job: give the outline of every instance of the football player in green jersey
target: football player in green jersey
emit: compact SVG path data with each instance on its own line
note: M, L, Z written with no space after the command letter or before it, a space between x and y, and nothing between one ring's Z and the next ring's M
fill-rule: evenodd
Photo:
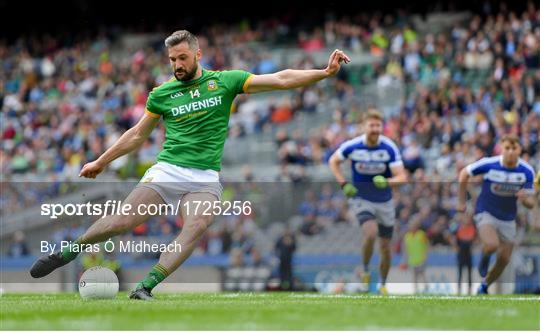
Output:
M254 75L242 70L236 70L216 72L203 69L199 62L202 55L196 36L185 30L175 32L164 40L174 77L152 90L147 100L145 113L136 125L124 133L113 146L108 149L96 160L85 164L80 173L81 177L94 178L105 169L108 164L117 158L138 149L162 118L166 129L166 138L156 163L145 174L138 185L127 197L124 204L133 208L127 215L110 215L99 219L70 246L60 251L41 258L32 265L30 273L34 278L41 278L76 258L82 246L102 242L114 236L128 231L147 220L150 216L141 212L136 207L143 205L170 203L180 207L184 225L180 234L173 242L171 248L181 247L181 251L162 251L159 261L131 294L129 298L147 300L152 299L152 289L180 266L191 254L200 238L213 221L213 215L200 209L194 209L190 202L203 202L212 205L220 200L222 188L218 181L224 144L227 135L230 110L235 96L239 94L291 89L307 86L336 74L342 64L351 61L343 51L336 49L331 54L326 68L318 70L298 70L288 69L270 74Z

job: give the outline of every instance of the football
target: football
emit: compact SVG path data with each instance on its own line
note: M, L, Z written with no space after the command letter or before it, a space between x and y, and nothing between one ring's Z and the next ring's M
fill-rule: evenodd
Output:
M82 275L79 281L79 290L80 296L84 299L112 299L116 297L119 289L119 283L118 278L114 272L106 267L96 266L85 271Z

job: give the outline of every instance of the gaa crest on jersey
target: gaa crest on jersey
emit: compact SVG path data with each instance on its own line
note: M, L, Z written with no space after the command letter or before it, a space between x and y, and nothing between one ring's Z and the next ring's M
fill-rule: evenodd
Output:
M217 84L215 80L209 80L207 84L208 91L214 91L218 89L218 88Z

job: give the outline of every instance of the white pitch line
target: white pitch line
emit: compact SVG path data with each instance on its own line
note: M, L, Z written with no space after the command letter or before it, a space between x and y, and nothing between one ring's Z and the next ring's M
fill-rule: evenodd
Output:
M467 301L471 300L494 301L508 300L509 301L521 301L540 302L540 297L534 297L536 296L528 297L515 296L509 297L500 297L480 296L453 296L443 295L439 296L433 295L424 296L408 295L390 295L386 296L382 295L361 295L339 294L291 294L290 297L301 298L346 298L369 299L381 299L385 298L390 299L400 299L423 300L446 300Z

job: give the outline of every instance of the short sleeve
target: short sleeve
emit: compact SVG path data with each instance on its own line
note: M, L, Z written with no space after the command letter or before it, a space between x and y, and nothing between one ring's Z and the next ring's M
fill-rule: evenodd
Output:
M523 187L524 190L532 194L534 193L534 187L535 175L533 170L527 170L526 175L526 181Z
M488 160L485 159L487 158L483 158L471 164L466 167L466 170L469 175L474 176L487 173L489 170L489 164Z
M158 103L156 102L156 98L154 93L154 89L152 92L150 92L146 102L145 113L151 117L155 118L159 118L162 114L159 111Z
M233 93L238 94L245 93L253 76L253 74L243 70L231 70L229 71L224 71L223 73L225 82L228 87Z
M389 166L392 167L400 166L404 164L403 163L400 151L399 150L395 144L390 144L389 152L390 156Z
M350 140L348 141L346 141L339 146L335 153L336 153L340 160L344 160L347 159L354 149L354 143Z

